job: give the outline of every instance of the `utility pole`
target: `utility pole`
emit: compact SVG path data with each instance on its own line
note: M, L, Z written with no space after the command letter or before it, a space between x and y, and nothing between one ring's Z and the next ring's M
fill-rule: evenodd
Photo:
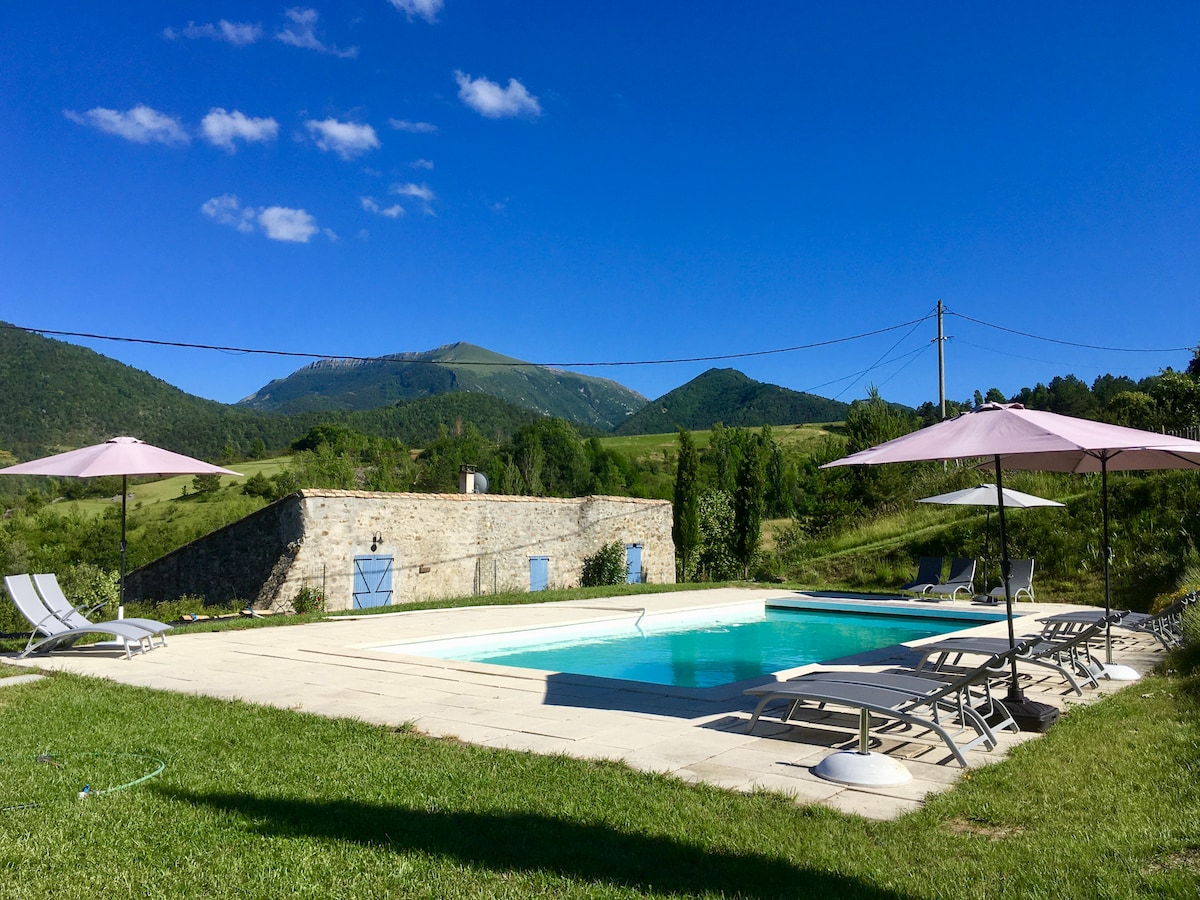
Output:
M942 299L937 300L937 333L938 355L939 399L940 420L946 420L945 364L944 359L944 339L943 320L944 305Z

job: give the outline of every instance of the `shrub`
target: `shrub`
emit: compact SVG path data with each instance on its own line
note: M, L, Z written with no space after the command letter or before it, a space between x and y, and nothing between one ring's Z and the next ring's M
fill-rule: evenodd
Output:
M326 598L320 589L310 586L306 581L292 600L293 609L297 614L320 613L325 611Z
M621 542L615 541L600 548L596 553L584 558L580 585L586 587L623 584L626 579L625 547Z

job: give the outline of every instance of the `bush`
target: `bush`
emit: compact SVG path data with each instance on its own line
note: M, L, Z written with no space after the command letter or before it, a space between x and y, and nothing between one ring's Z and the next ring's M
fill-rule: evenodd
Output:
M580 586L588 587L623 584L627 577L624 545L618 541L602 546L596 553L584 558Z
M306 581L292 600L293 609L297 614L320 613L325 611L326 598L320 589L310 586Z

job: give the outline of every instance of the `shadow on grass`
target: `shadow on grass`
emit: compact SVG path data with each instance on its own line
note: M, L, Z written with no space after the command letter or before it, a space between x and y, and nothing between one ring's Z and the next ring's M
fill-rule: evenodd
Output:
M585 824L528 813L492 813L418 810L348 801L319 801L277 798L231 793L197 793L157 786L154 790L166 798L238 815L264 836L293 837L303 836L346 841L372 847L388 847L398 853L419 852L452 859L459 864L501 872L512 871L550 874L628 889L689 896L701 894L753 898L867 898L871 900L903 900L904 896L857 879L797 866L779 858L759 854L712 850L664 837L626 832L602 825Z

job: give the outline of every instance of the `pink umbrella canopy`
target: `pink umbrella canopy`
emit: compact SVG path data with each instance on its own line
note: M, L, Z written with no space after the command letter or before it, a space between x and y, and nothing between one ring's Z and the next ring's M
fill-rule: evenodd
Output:
M240 477L240 473L153 446L133 437L115 437L103 443L0 469L0 474L81 477L122 476L122 490L121 538L120 542L121 572L118 618L123 617L126 561L126 522L127 478L131 476L195 474L220 474Z
M1004 468L1070 472L1100 472L1104 460L1121 462L1108 469L1200 468L1200 442L1042 411L1025 409L1021 404L986 403L961 415L829 463L823 467L921 461L933 461L1001 456ZM1010 458L1021 454L1021 460Z
M132 437L115 437L103 443L0 469L0 474L82 477L197 474L219 474L239 476L239 473L154 446Z

